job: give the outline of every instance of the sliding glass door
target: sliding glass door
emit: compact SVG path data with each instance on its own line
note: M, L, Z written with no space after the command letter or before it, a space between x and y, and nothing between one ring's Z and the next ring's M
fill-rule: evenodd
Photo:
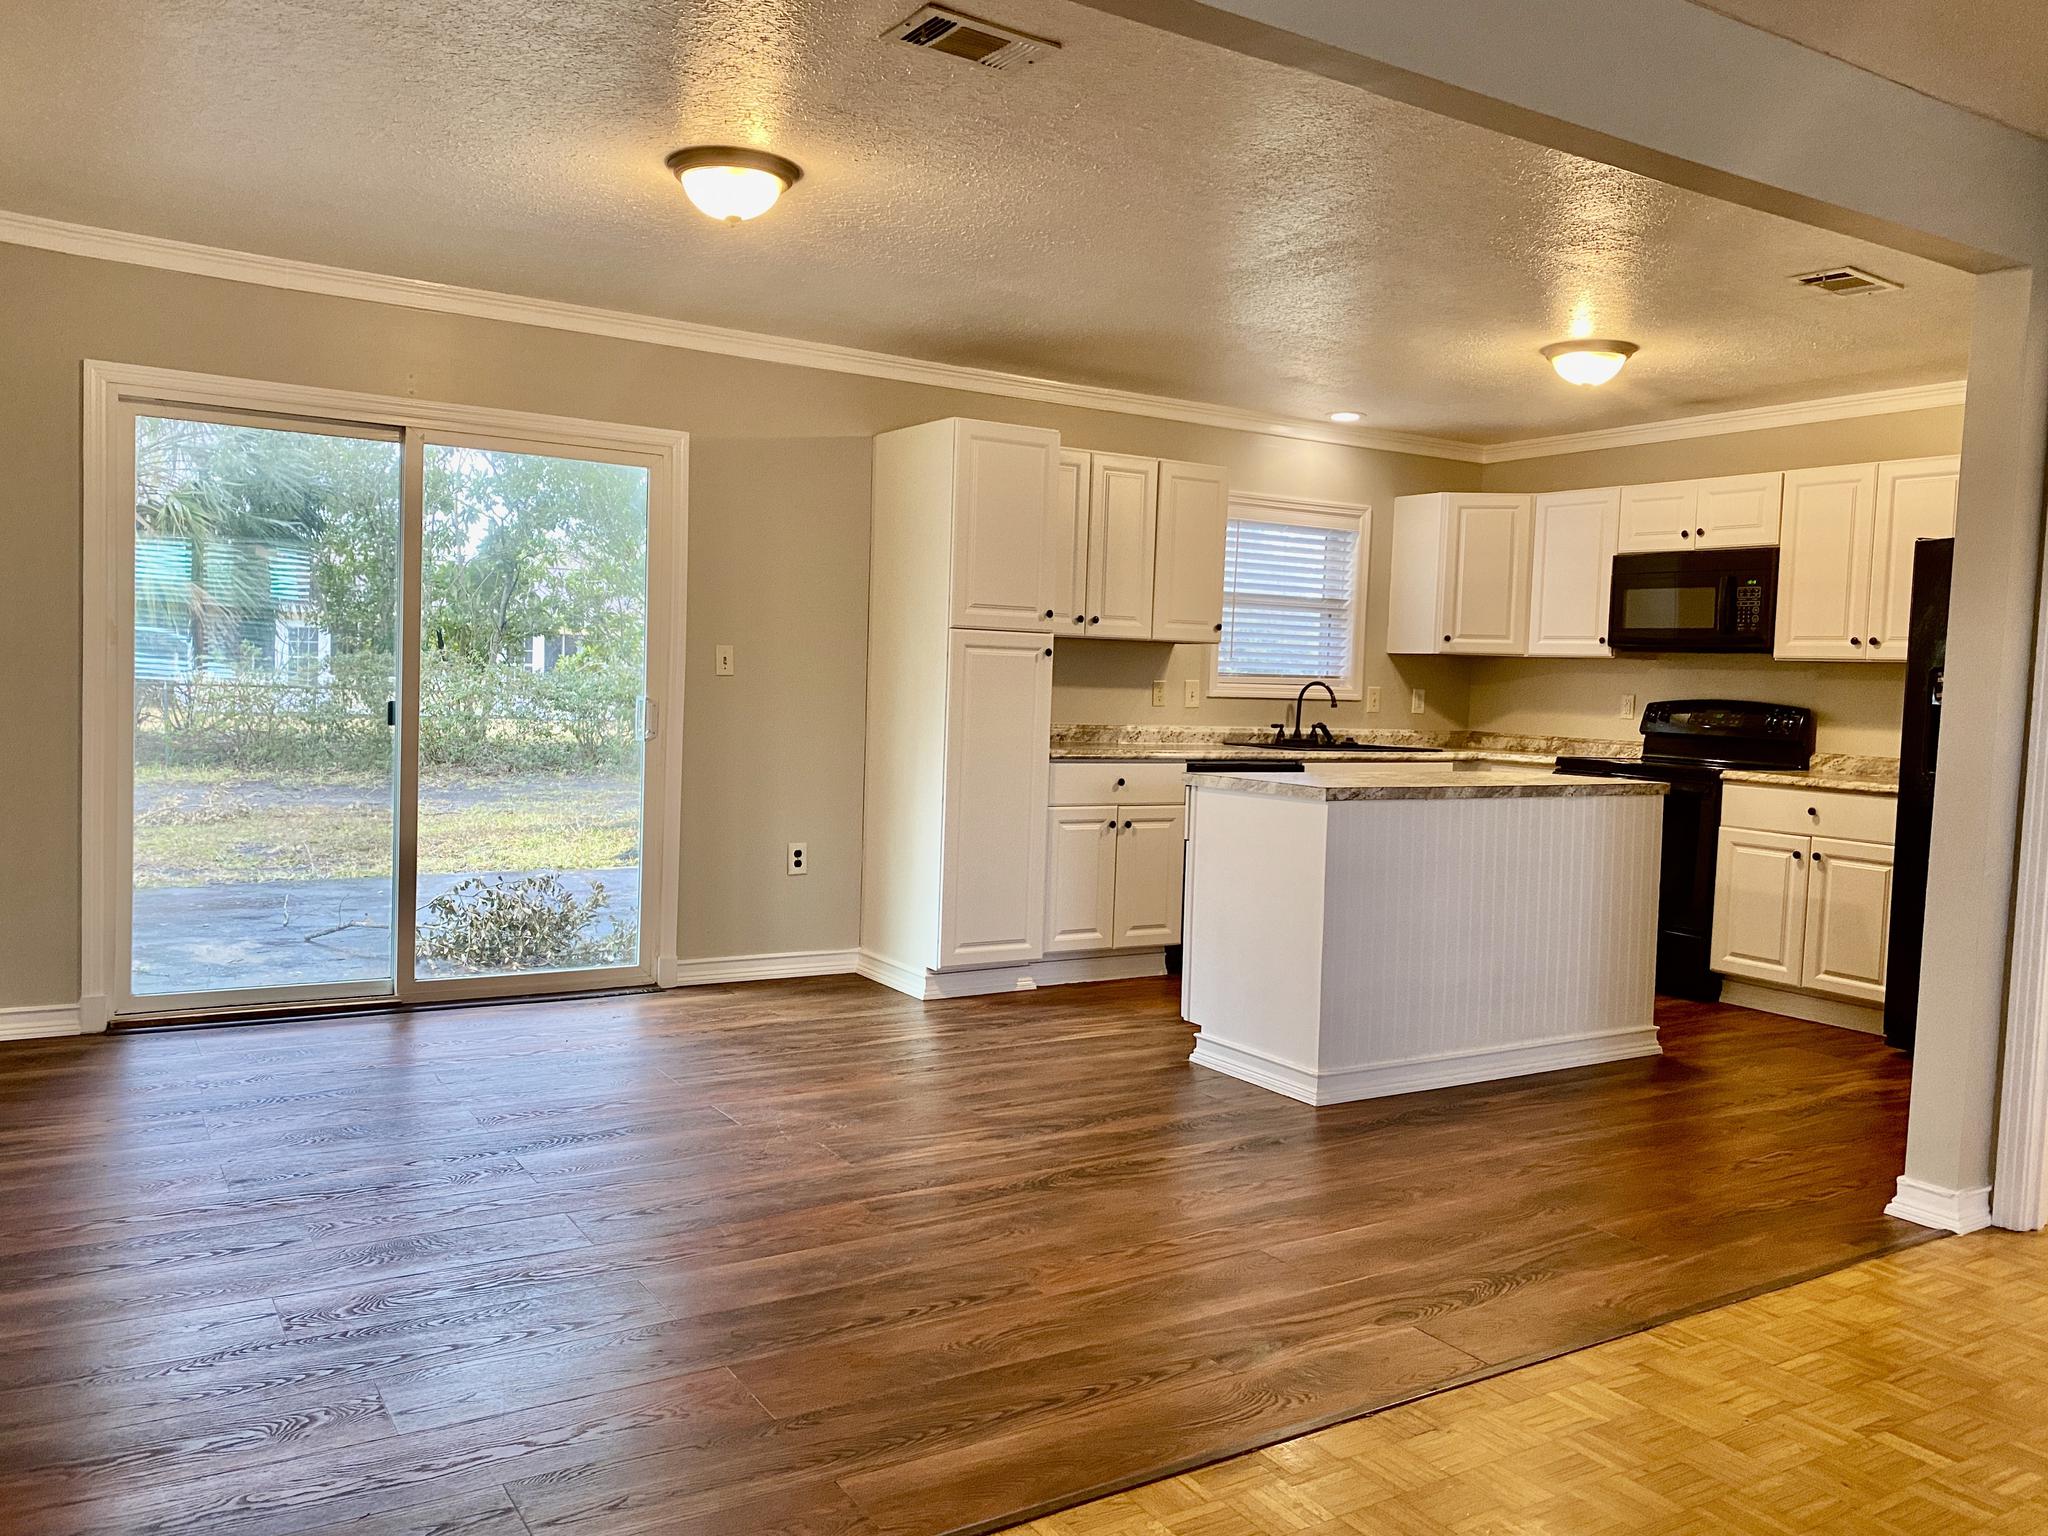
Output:
M144 1016L355 999L511 994L651 981L658 904L646 854L660 848L667 745L657 729L674 625L663 593L678 535L659 525L658 492L678 479L669 457L545 437L485 435L148 401L114 413L107 430L124 521L109 528L109 592L118 678L104 680L119 766L105 798L114 820L110 1013Z

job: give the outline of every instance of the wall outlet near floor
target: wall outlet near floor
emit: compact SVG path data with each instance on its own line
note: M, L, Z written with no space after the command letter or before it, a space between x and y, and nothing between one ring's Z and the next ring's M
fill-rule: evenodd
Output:
M716 647L715 658L715 673L719 676L730 676L735 675L736 662L734 645L728 644L721 644Z
M1381 688L1376 685L1370 685L1364 691L1364 708L1367 713L1377 713L1381 708Z
M1421 688L1412 688L1410 695L1410 714L1419 715L1426 713L1426 699L1425 690Z
M1194 678L1184 679L1183 699L1184 707L1192 709L1200 706L1202 702L1201 680Z
M1618 717L1633 719L1636 714L1636 696L1631 693L1621 695L1617 711Z
M1164 680L1156 680L1152 685L1152 705L1156 708L1164 708L1167 702L1166 693L1166 684Z
M802 876L807 874L809 869L806 844L799 842L792 842L787 845L787 862L786 871L789 876Z

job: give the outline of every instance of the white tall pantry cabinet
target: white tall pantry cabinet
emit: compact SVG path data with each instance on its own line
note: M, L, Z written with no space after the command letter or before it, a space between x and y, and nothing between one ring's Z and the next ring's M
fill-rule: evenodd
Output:
M1063 505L1059 435L1051 431L953 418L885 434L875 440L872 523L862 901L862 961L909 990L931 973L959 967L1029 964L1044 953L1045 839L1054 621L1071 601L1058 585L1074 528L1072 495Z

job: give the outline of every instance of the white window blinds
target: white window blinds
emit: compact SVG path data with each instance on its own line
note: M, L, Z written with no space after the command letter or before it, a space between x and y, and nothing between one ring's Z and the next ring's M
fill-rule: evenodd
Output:
M1277 515L1233 515L1227 526L1224 628L1215 668L1219 678L1322 678L1333 681L1349 678L1354 662L1359 533L1356 519L1298 513L1281 521Z

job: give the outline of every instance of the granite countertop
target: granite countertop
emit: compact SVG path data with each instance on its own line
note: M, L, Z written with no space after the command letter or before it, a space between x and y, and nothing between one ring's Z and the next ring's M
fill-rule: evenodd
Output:
M1314 765L1296 773L1222 773L1203 775L1194 783L1200 790L1220 789L1315 801L1532 798L1663 795L1668 787L1658 781L1561 777L1542 764L1502 763L1473 757L1464 761Z
M1302 748L1268 749L1252 744L1244 728L1060 726L1054 729L1050 752L1053 761L1143 762L1228 761L1250 764L1295 758L1312 765L1372 765L1486 763L1548 768L1564 754L1627 759L1639 755L1640 743L1543 736L1518 737L1497 733L1366 732L1366 739L1415 750L1363 753ZM1806 772L1729 770L1723 782L1880 795L1897 795L1897 759L1819 752Z

